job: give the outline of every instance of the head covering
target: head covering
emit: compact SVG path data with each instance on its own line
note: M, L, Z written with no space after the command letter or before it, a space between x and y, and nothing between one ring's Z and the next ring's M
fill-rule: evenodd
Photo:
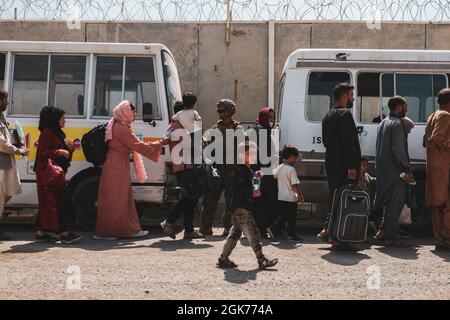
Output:
M217 104L217 109L221 109L228 113L232 115L235 114L236 110L236 106L235 102L229 99L221 99Z
M403 123L406 133L407 131L408 135L415 126L414 123L410 118L405 116L403 119Z
M256 120L256 124L261 126L266 129L271 129L271 127L269 121L269 113L271 112L275 112L274 110L269 107L266 107L262 108Z
M109 122L105 134L105 142L112 140L113 136L113 129L116 122L119 122L131 128L131 124L135 118L134 112L135 111L131 110L130 101L124 100L117 105L113 110L113 117ZM137 151L133 151L133 156L134 174L138 182L142 183L147 181L147 176L144 165L142 157Z
M63 144L66 136L61 127L59 123L61 118L66 112L62 109L57 107L51 106L46 106L41 110L40 115L38 128L41 132L46 128L50 130L60 139Z

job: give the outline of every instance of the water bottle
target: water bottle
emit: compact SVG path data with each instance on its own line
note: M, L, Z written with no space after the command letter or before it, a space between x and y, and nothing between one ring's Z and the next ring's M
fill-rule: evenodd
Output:
M259 176L255 175L252 180L253 186L253 192L255 192L260 191L261 185L261 178Z

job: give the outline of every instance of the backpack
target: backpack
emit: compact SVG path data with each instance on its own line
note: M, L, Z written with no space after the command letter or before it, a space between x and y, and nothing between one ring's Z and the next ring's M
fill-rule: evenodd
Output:
M107 126L107 122L96 126L85 134L83 135L81 143L83 152L87 161L91 163L97 167L103 165L106 159L107 149L108 151L108 146L105 140L105 135Z
M221 178L218 170L211 165L206 164L202 164L192 169L184 171L179 183L181 191L184 197L191 199L197 199L216 189L220 186L221 182Z

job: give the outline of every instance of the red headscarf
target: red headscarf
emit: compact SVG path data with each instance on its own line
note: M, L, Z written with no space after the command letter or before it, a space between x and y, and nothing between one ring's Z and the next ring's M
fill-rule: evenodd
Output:
M273 109L269 107L266 107L262 108L256 120L256 124L261 126L266 129L271 129L269 122L269 113L271 112L275 112L274 109Z

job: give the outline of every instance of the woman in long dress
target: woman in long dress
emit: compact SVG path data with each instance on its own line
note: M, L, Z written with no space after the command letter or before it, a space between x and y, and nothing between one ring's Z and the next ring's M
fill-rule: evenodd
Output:
M61 242L69 244L80 241L82 237L71 231L76 222L72 203L67 193L66 186L47 186L47 177L43 173L50 159L55 165L63 169L65 175L68 170L74 149L73 144L65 135L62 129L65 125L65 111L59 108L51 106L46 106L40 111L39 129L41 133L39 137L36 157L34 169L36 173L38 201L38 210L36 228L36 241L54 241L61 240ZM52 234L59 234L59 239L53 236Z
M145 182L147 178L141 154L153 161L157 162L162 145L161 141L148 144L138 139L131 129L131 124L135 121L136 113L135 107L126 99L113 109L113 116L108 125L106 132L105 139L108 144L108 150L106 160L103 167L100 181L95 239L104 239L111 240L119 238L133 238L146 236L148 232L141 229L132 191L130 172L130 153L133 152L135 178L140 182Z

